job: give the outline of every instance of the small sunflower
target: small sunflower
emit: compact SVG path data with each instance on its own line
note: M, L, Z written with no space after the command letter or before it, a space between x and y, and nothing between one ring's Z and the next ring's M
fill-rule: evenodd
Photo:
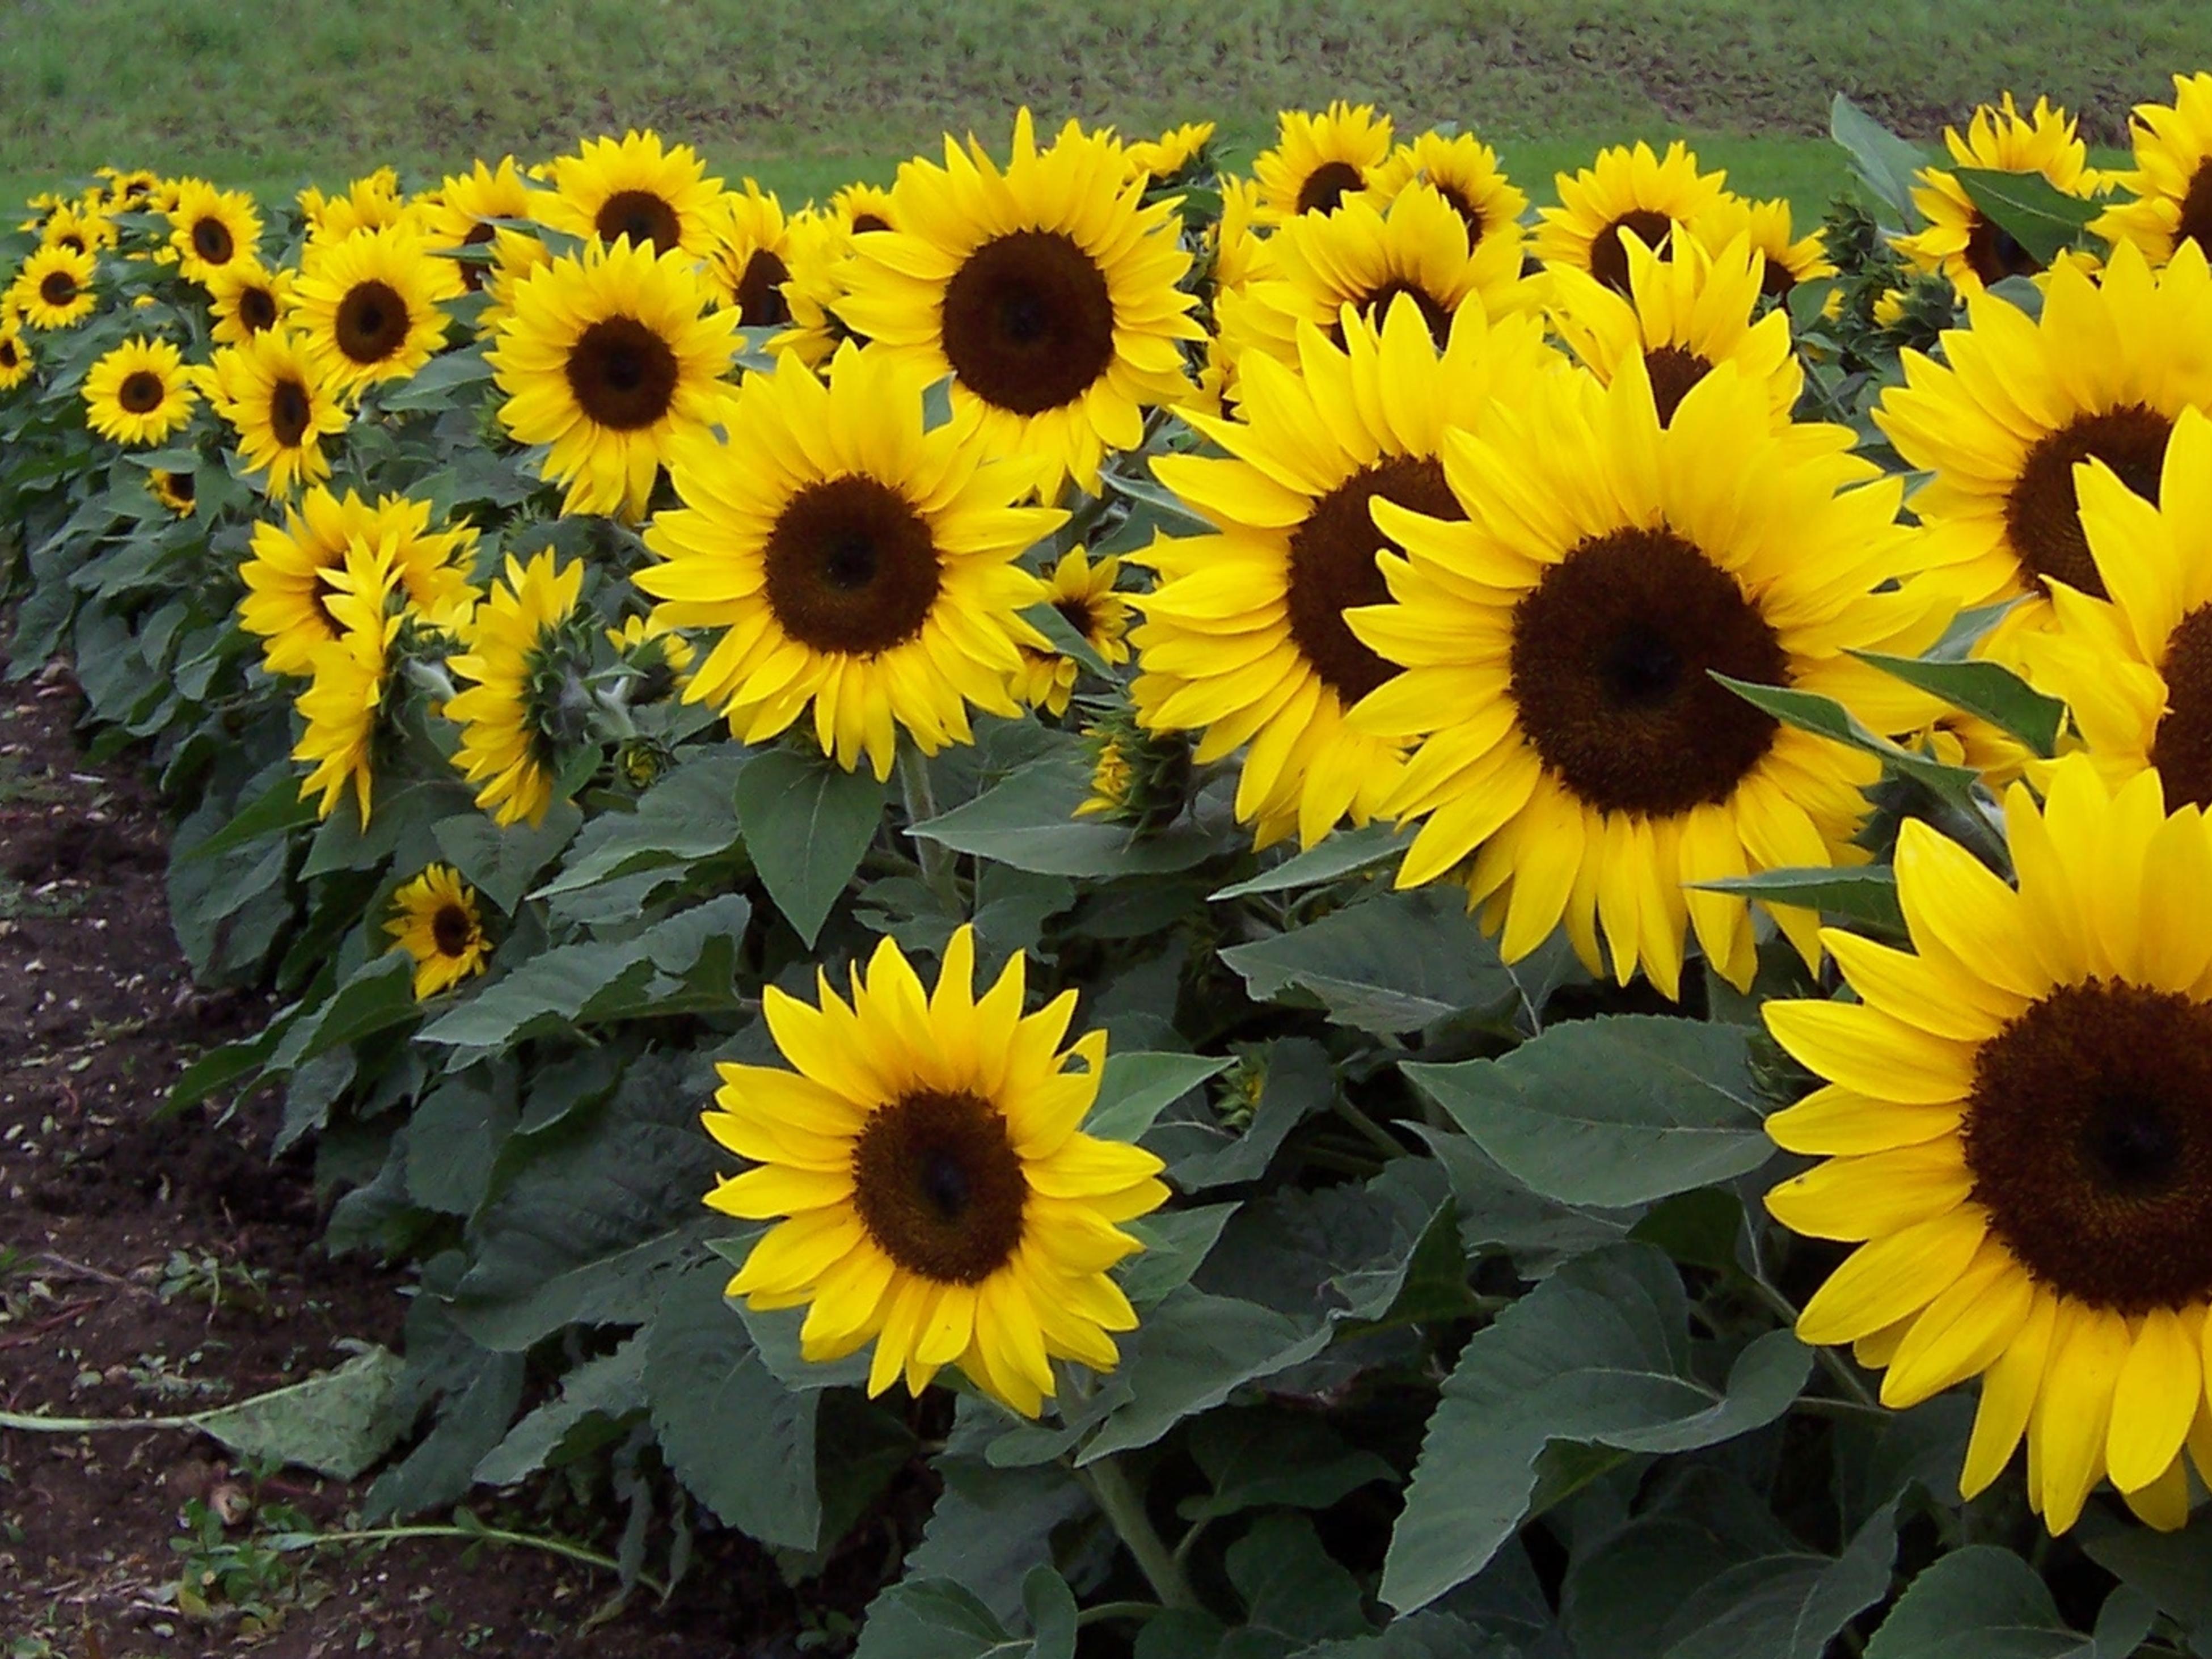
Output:
M721 379L732 356L736 317L727 310L703 312L708 298L684 253L660 253L623 238L556 259L520 282L489 360L505 398L498 417L518 442L550 445L544 476L566 486L564 512L643 515L660 466L678 436L719 420L730 388Z
M295 199L306 222L310 245L343 240L357 232L400 227L410 223L410 210L394 169L386 166L351 182L344 191L331 196L312 185L300 191Z
M175 204L167 214L172 226L166 257L174 258L181 276L201 283L234 263L258 264L258 245L263 223L251 196L242 191L225 191L198 179L181 185Z
M481 288L488 301L480 312L477 325L478 338L492 340L513 313L514 298L522 282L537 270L551 263L553 256L544 241L534 233L501 228L493 234L491 264L482 270Z
M644 684L634 700L642 702L656 702L672 694L679 694L688 685L697 653L683 635L667 627L655 627L649 617L634 614L625 618L619 627L605 629L605 639L632 668L638 670Z
M1662 428L1640 358L1629 358L1605 389L1577 375L1551 375L1443 442L1444 476L1466 523L1378 503L1376 524L1407 551L1381 560L1393 604L1348 613L1352 634L1399 672L1353 711L1351 725L1377 740L1419 741L1382 814L1424 820L1396 878L1406 887L1455 873L1516 961L1561 927L1585 965L1598 972L1601 930L1622 983L1640 965L1663 994L1674 997L1690 927L1713 972L1742 989L1757 967L1751 915L1744 899L1685 886L1765 869L1863 862L1850 840L1869 811L1861 792L1880 772L1874 758L1783 725L1715 682L1713 675L1827 695L1882 732L1917 728L1933 713L1925 701L1850 655L1854 650L1912 653L1935 641L1952 611L1923 591L1897 591L1918 566L1919 542L1896 521L1900 484L1849 453L1848 429L1831 428L1825 446L1773 430L1765 390L1725 362L1693 386ZM1767 907L1808 962L1818 959L1817 915L1802 908Z
M215 354L199 382L215 411L237 431L240 453L248 466L264 474L263 492L270 496L287 495L298 485L318 483L329 476L330 465L321 441L343 430L349 418L301 340L281 327L254 334Z
M27 382L33 374L35 365L32 352L16 326L0 325L0 392L11 391Z
M1005 715L1018 712L1006 687L1020 665L1018 647L1050 647L1017 613L1042 598L1042 585L1017 563L1019 555L1065 520L1060 511L1013 506L1034 489L1037 469L1011 459L986 464L985 451L951 424L924 430L921 380L898 359L847 344L830 362L826 386L792 355L743 383L726 418L728 441L702 432L679 440L671 472L684 507L657 514L644 538L662 563L637 573L636 586L659 599L655 625L720 630L685 696L720 709L742 742L760 743L789 727L811 705L820 746L849 770L866 757L878 777L889 777L902 726L926 753L971 739L968 704Z
M188 517L194 512L196 502L196 479L191 472L151 469L148 474L147 488L155 499L178 517Z
M1982 1394L1960 1482L1970 1499L1997 1478L2026 1435L2028 1499L2054 1534L2072 1528L2096 1483L2107 1476L2139 1516L2162 1530L2181 1528L2191 1507L2185 1450L2212 1477L2204 1336L2212 1291L2212 934L2182 896L2212 891L2212 830L2194 805L2167 816L2154 772L2111 791L2086 758L2058 762L2042 810L2022 784L2005 799L2018 890L1918 820L1903 823L1894 866L1911 951L1895 950L1836 931L1823 934L1858 1001L1768 1003L1764 1015L1778 1042L1828 1085L1766 1122L1779 1146L1826 1160L1769 1192L1767 1207L1795 1231L1857 1245L1806 1306L1796 1328L1812 1344L1881 1339L1883 1402L1903 1409L1979 1374Z
M776 197L747 178L742 191L726 192L718 202L714 241L705 266L708 281L724 303L737 312L738 323L744 327L784 327L793 320L785 287L792 276L792 244L787 218Z
M871 231L898 228L894 217L896 210L893 192L885 187L856 182L839 188L830 198L830 216L841 224L848 234L856 235Z
M98 201L87 204L64 204L57 207L40 229L40 245L60 247L75 252L94 252L114 246L117 237L116 230Z
M198 400L178 346L166 340L131 337L100 356L87 373L82 389L88 425L94 432L133 448L156 447L189 423Z
M291 307L295 273L287 268L271 270L242 258L216 270L205 280L212 317L211 337L216 343L236 344L282 325Z
M1920 270L1943 272L1961 295L1971 296L2006 276L2036 275L2044 265L2006 231L1984 217L1949 169L1923 168L1911 199L1928 222L1923 230L1897 240L1896 248ZM2030 114L2021 116L2008 92L1998 106L1978 106L1965 134L1947 126L1943 137L1958 167L2040 175L2057 189L2071 196L2091 197L2102 186L2099 177L2087 167L2087 148L2076 135L2075 121L2039 98Z
M1825 234L1817 228L1793 240L1792 207L1788 198L1753 200L1724 191L1690 226L1691 234L1711 252L1717 253L1741 237L1765 260L1760 287L1767 299L1782 300L1799 283L1837 276L1838 268L1826 256Z
M1237 343L1224 337L1222 323L1224 307L1233 310L1255 285L1277 277L1277 247L1273 238L1261 234L1257 228L1258 188L1254 181L1223 175L1219 181L1222 209L1218 220L1206 228L1201 242L1203 290L1210 298L1205 360L1199 376L1199 388L1188 404L1208 413L1220 413L1235 395Z
M1086 797L1073 811L1073 817L1102 817L1115 822L1126 819L1134 807L1137 781L1135 769L1130 757L1128 739L1121 734L1087 727L1083 735L1091 750L1092 764Z
M854 331L934 380L950 374L956 421L992 452L1050 463L1043 490L1055 495L1063 473L1093 491L1106 451L1140 446L1146 407L1176 404L1189 393L1180 342L1203 337L1181 283L1191 265L1169 204L1141 205L1142 187L1124 183L1119 148L1109 134L1084 132L1073 121L1042 151L1026 109L1017 116L1011 161L1002 172L977 146L970 154L947 140L944 167L918 160L902 166L895 194L899 229L855 238L856 258L840 314Z
M535 216L552 228L610 243L626 237L634 246L648 247L662 256L678 252L703 258L714 246L720 179L706 177L704 165L688 145L665 146L656 132L629 131L620 141L605 137L583 142L576 154L558 158L547 167L553 189L536 195Z
M479 247L495 243L502 228L492 221L530 219L533 212L532 194L512 155L502 157L495 169L479 159L470 172L445 177L434 201L423 204L420 223L426 240L433 249L441 251ZM464 288L473 293L485 284L489 267L477 263L456 260Z
M490 951L478 911L477 894L451 866L435 862L400 886L392 896L393 913L384 923L392 941L388 950L404 950L416 963L411 988L417 1001L434 996L485 970Z
M390 649L401 623L390 605L396 577L393 542L388 538L378 544L356 539L348 544L342 563L324 574L327 591L322 600L335 635L311 652L309 684L297 694L295 705L306 724L291 757L313 767L299 788L302 801L319 793L318 817L328 819L351 785L362 827L370 822L377 746L388 686Z
M2117 174L2116 182L2131 192L2133 199L2112 205L2089 228L2111 241L2132 241L2154 263L2163 263L2182 242L2192 243L2203 252L2212 257L2212 71L2173 77L2175 94L2172 106L2147 103L2134 107L2132 126L2134 169Z
M1129 601L1115 591L1121 561L1108 556L1092 566L1082 548L1075 546L1062 556L1047 577L1043 598L1106 664L1127 662L1130 650L1125 640L1130 613ZM1020 647L1021 665L1011 686L1016 700L1057 716L1066 714L1080 669L1077 661L1055 651Z
M1522 220L1528 204L1526 194L1510 183L1498 167L1495 151L1469 133L1447 137L1431 131L1419 135L1410 144L1399 146L1374 173L1367 195L1379 205L1386 205L1413 185L1425 184L1442 196L1466 225L1471 246L1479 248L1486 238L1510 239L1517 258L1523 238Z
M1346 199L1368 189L1391 152L1393 122L1368 105L1351 106L1339 100L1321 114L1291 111L1280 112L1276 144L1255 156L1252 168L1259 189L1261 222L1276 224L1306 214L1334 212Z
M36 249L27 257L8 295L25 324L38 330L56 330L72 326L91 314L97 302L94 284L98 257L90 251L74 252L64 248L46 247Z
M772 355L792 350L811 368L820 368L842 341L852 337L836 314L843 301L854 262L854 234L836 213L806 210L793 215L787 227L788 276L780 290L789 313L786 328L769 342Z
M1310 846L1346 816L1364 823L1394 786L1403 744L1347 726L1344 713L1396 672L1350 633L1344 611L1388 598L1376 559L1394 541L1375 524L1371 504L1386 500L1447 519L1462 516L1438 459L1445 430L1476 421L1495 396L1518 398L1556 362L1534 316L1489 322L1479 300L1460 307L1441 349L1415 301L1401 295L1377 324L1346 312L1337 345L1310 323L1300 327L1297 371L1261 356L1244 360L1240 422L1185 416L1229 458L1158 457L1152 468L1162 483L1218 530L1212 535L1158 539L1135 557L1162 577L1155 592L1133 600L1146 619L1131 635L1141 670L1132 690L1139 718L1148 730L1201 730L1195 760L1208 763L1249 743L1235 805L1239 818L1259 823L1263 842L1295 830Z
M447 659L452 672L474 684L447 702L445 715L463 727L453 763L478 790L475 801L502 826L522 820L536 826L550 805L564 746L580 738L569 705L578 647L570 636L585 566L578 561L559 568L550 551L540 554L526 566L510 556L504 580L495 583L466 631L467 652Z
M1641 140L1632 146L1601 149L1589 167L1555 177L1560 205L1542 209L1532 252L1547 267L1580 269L1615 290L1625 290L1628 279L1627 258L1620 234L1626 229L1663 258L1672 256L1674 228L1691 225L1712 208L1724 192L1725 172L1701 173L1696 157L1680 140L1670 144L1662 157Z
M350 395L380 382L412 376L444 341L447 319L439 307L463 292L455 262L438 257L410 227L357 229L335 240L311 244L303 259L292 319L334 391Z
M107 206L111 210L129 211L141 210L150 204L161 183L161 176L149 169L122 170L103 167L97 173L104 179Z
M1929 539L1929 562L1969 607L2027 595L2000 626L2004 636L2047 625L2048 582L2062 582L2095 598L2108 597L2075 509L2075 465L2094 456L2139 494L2155 499L2172 424L2185 407L2212 408L2212 356L2176 348L2177 343L2212 339L2212 269L2194 245L2185 245L2163 270L2154 273L2139 248L2123 243L2100 277L2064 264L2052 272L2039 319L1987 295L1967 299L1967 326L1941 336L1942 362L1908 349L1902 356L1905 385L1886 392L1873 416L1908 465L1933 474L1911 501Z
M1124 152L1129 178L1143 182L1148 189L1175 181L1202 166L1217 128L1213 121L1184 124L1163 133L1158 139L1128 143Z
M706 1127L719 1143L757 1166L719 1183L706 1202L722 1212L752 1220L782 1219L760 1239L727 1287L757 1309L807 1306L800 1352L809 1361L834 1361L874 1342L867 1392L879 1395L901 1376L917 1393L948 1364L1014 1411L1034 1418L1056 1390L1055 1358L1107 1371L1120 1360L1111 1333L1134 1328L1137 1316L1106 1270L1141 1247L1118 1225L1157 1208L1168 1196L1155 1154L1083 1132L1104 1064L1106 1033L1094 1030L1062 1047L1077 1000L1071 991L1025 1017L1024 957L1016 952L989 991L975 999L974 930L963 925L947 945L935 987L927 992L895 942L881 940L864 974L854 969L849 1004L818 974L817 1006L768 988L764 1018L792 1071L726 1062Z

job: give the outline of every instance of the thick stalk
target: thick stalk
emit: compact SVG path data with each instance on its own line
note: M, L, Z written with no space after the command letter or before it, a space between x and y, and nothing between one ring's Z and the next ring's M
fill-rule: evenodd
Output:
M924 882L955 916L963 914L951 850L939 842L911 835L912 826L931 820L939 815L925 757L910 744L902 744L897 750L896 767L910 833Z
M1131 1483L1125 1470L1110 1456L1075 1471L1134 1559L1163 1606L1170 1608L1197 1610L1200 1607L1176 1559L1163 1542L1146 1512L1142 1496Z

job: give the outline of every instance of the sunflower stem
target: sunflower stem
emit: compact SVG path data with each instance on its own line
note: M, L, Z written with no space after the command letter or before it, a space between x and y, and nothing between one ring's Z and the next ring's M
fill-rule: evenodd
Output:
M956 916L965 913L959 896L953 852L941 843L913 835L913 826L929 821L939 815L925 757L911 744L902 744L897 751L896 766L908 827L909 839L913 840L924 882Z
M1197 1610L1200 1607L1176 1560L1166 1547L1146 1512L1142 1494L1133 1486L1125 1469L1110 1456L1079 1468L1076 1472L1138 1565L1164 1607Z
M1857 1373L1834 1349L1826 1346L1814 1346L1815 1358L1853 1405L1879 1413L1884 1409ZM1762 1278L1751 1277L1748 1280L1760 1300L1794 1329L1800 1312L1788 1298Z

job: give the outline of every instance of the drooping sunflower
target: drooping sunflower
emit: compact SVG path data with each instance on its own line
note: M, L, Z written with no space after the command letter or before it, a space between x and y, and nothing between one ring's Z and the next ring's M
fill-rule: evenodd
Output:
M1128 599L1116 592L1121 559L1109 556L1092 565L1079 545L1063 554L1046 579L1043 598L1106 664L1127 662L1130 650L1125 640L1131 612ZM1058 716L1066 713L1081 667L1074 659L1049 649L1042 652L1025 647L1020 648L1020 665L1011 686L1017 700Z
M2148 103L2136 106L2131 124L2134 168L2117 175L2116 180L2133 198L2113 204L2089 228L2110 241L2132 241L2154 263L2163 263L2182 242L2191 242L2212 257L2212 71L2174 76L2174 102L2169 106Z
M295 198L307 224L310 245L342 240L359 231L402 227L410 222L410 208L400 189L396 172L387 165L352 181L343 191L330 195L312 185L301 191Z
M1645 143L1602 149L1589 168L1555 176L1560 205L1542 209L1532 252L1547 267L1581 269L1614 289L1625 289L1628 278L1627 260L1620 234L1626 228L1663 257L1672 257L1674 229L1690 225L1712 208L1724 192L1725 171L1701 172L1695 155L1678 139L1661 156Z
M173 257L182 276L204 283L215 273L240 260L249 264L258 264L258 246L263 224L252 197L242 191L220 190L198 179L185 181L168 215L172 225L166 257Z
M349 490L341 496L319 484L308 489L296 507L288 507L282 522L263 522L253 528L250 555L239 571L246 591L238 610L241 627L264 641L264 666L274 675L312 673L314 650L340 636L341 624L331 607L334 585L345 568L350 547L392 545L392 576L412 609L430 623L447 623L474 604L477 595L467 579L477 536L471 528L431 530L431 504L394 494L371 503Z
M495 169L479 159L469 172L445 177L433 201L422 204L420 221L426 241L434 250L472 248L495 243L503 228L491 222L501 220L526 220L533 215L532 194L511 155L501 158ZM464 288L472 292L485 285L489 267L471 261L457 261ZM508 235L523 234L509 229Z
M190 471L172 471L158 468L149 470L147 479L147 488L155 499L179 518L191 516L196 506L196 477Z
M389 537L380 542L349 541L341 563L325 574L322 603L334 630L334 637L310 653L309 684L296 695L295 707L307 724L291 757L313 766L299 791L302 801L319 793L318 817L328 819L350 785L363 828L371 818L377 747L388 685L390 649L401 623L391 604L396 578L394 544Z
M1190 266L1169 204L1141 205L1142 187L1124 183L1119 148L1109 134L1085 132L1072 120L1049 147L1039 150L1027 110L1017 116L1011 160L1002 172L978 146L966 152L948 139L943 167L918 160L902 166L895 193L897 230L860 236L841 315L854 331L934 380L951 374L956 423L975 433L988 451L1051 464L1042 487L1050 499L1065 473L1093 491L1105 451L1138 447L1146 407L1176 403L1189 392L1179 342L1203 337L1180 282Z
M584 141L576 154L556 159L547 168L553 188L536 194L535 216L550 228L611 243L622 238L664 255L678 252L704 258L714 247L720 180L706 176L704 164L687 145L664 146L657 132L632 131L619 140L605 137Z
M1929 223L1920 232L1898 240L1896 248L1922 270L1942 270L1961 295L1972 296L2006 276L2034 275L2043 264L2005 230L1984 216L1951 170L1930 167L1922 170L1911 199ZM2061 192L2086 198L2095 194L2103 182L2087 165L2087 147L2077 137L2075 121L2039 97L2033 111L2023 117L2008 92L1998 106L1978 106L1965 134L1948 126L1943 136L1951 157L1959 167L2040 175Z
M7 295L24 322L35 330L56 330L72 326L91 314L97 302L94 284L98 257L90 251L78 252L58 247L37 248L27 257Z
M1339 100L1321 114L1293 111L1280 112L1276 144L1255 156L1252 168L1261 192L1261 214L1263 222L1278 223L1305 214L1334 212L1346 198L1367 189L1391 152L1393 122L1368 105L1351 106Z
M727 1288L757 1309L808 1306L799 1342L808 1360L833 1361L874 1342L867 1391L877 1395L901 1376L917 1393L948 1364L1014 1411L1034 1418L1057 1388L1051 1362L1068 1358L1103 1372L1120 1360L1111 1333L1134 1328L1137 1316L1106 1270L1141 1247L1117 1225L1155 1209L1168 1195L1152 1152L1083 1132L1104 1064L1105 1032L1093 1030L1063 1046L1077 1000L1071 991L1025 1017L1024 957L1016 952L989 991L975 998L974 930L963 925L951 937L934 988L927 991L894 941L882 939L863 974L854 967L849 1003L819 974L817 1006L768 988L764 1018L792 1071L725 1062L707 1128L719 1143L757 1166L719 1183L705 1201L718 1211L748 1219L783 1219L760 1238Z
M1203 166L1217 126L1212 120L1181 125L1164 132L1158 139L1130 143L1123 152L1130 177L1143 182L1148 190L1176 180Z
M330 465L321 441L343 430L349 417L302 341L281 326L253 335L215 354L199 380L214 410L237 431L240 453L250 467L263 473L262 490L270 496L288 495L296 485L318 483L329 476Z
M866 757L878 777L889 777L901 726L926 753L971 739L968 704L1006 715L1019 712L1006 691L1022 647L1050 647L1017 613L1042 598L1042 584L1018 566L1018 556L1066 520L1058 509L1013 506L1033 490L1038 470L1012 459L991 462L975 439L950 424L924 430L921 380L899 358L846 344L830 360L826 384L787 353L772 374L748 376L726 419L727 442L702 432L679 440L671 471L683 508L659 513L644 534L647 548L665 563L637 573L636 586L657 598L655 625L719 630L685 696L720 710L740 740L756 744L786 730L810 708L820 746L849 770Z
M793 320L792 307L785 291L792 275L792 246L787 218L777 198L747 178L742 191L726 192L718 200L714 244L704 266L708 283L724 303L736 311L743 327L786 326Z
M502 826L520 821L539 824L550 805L564 745L577 738L562 694L571 667L581 656L574 616L584 571L581 561L560 567L550 551L538 555L526 567L513 556L466 631L467 652L447 659L452 673L474 683L447 702L445 714L464 729L453 763L478 790L475 801Z
M1713 675L1832 696L1881 732L1916 729L1934 712L1929 703L1849 655L1853 650L1913 653L1936 640L1952 610L1925 590L1893 586L1917 571L1920 543L1896 521L1901 485L1849 451L1849 430L1829 428L1827 446L1773 430L1764 389L1724 362L1693 386L1662 428L1640 358L1630 358L1604 389L1580 375L1552 375L1443 441L1444 475L1466 523L1380 502L1376 522L1407 552L1382 559L1393 605L1349 612L1352 635L1403 671L1368 696L1350 722L1374 739L1419 741L1382 813L1424 822L1396 877L1401 886L1458 878L1516 961L1560 927L1591 970L1601 971L1601 932L1622 983L1640 966L1664 995L1674 996L1691 926L1713 971L1747 988L1757 966L1751 916L1742 898L1685 886L1764 869L1863 862L1849 840L1863 821L1878 762L1779 723L1714 681ZM1818 960L1817 915L1802 908L1768 908L1808 961Z
M19 329L12 325L0 325L0 392L11 391L28 380L35 367L34 359Z
M82 389L88 423L93 431L131 447L148 447L158 445L188 424L199 401L179 348L168 340L131 337L100 356L87 373Z
M1768 1208L1796 1231L1859 1245L1807 1304L1796 1329L1808 1343L1866 1340L1886 1364L1882 1401L1904 1408L1979 1374L1982 1395L1960 1480L1969 1498L1991 1484L2026 1435L2029 1502L2055 1534L2070 1528L2099 1480L2108 1477L2140 1517L2163 1530L2182 1527L2191 1503L2184 1449L2212 1476L2205 1334L2212 1285L2212 936L2189 896L2212 891L2212 830L2193 805L2166 815L2154 772L2111 792L2089 761L2074 757L2057 763L2041 811L2024 784L2008 792L2005 813L2019 888L1917 820L1904 823L1894 867L1912 950L1900 951L1838 932L1824 935L1858 1002L1772 1001L1764 1011L1776 1040L1828 1085L1766 1122L1778 1145L1827 1160L1768 1194Z
M1793 351L1789 317L1778 308L1759 318L1765 260L1741 238L1712 254L1690 237L1670 259L1662 259L1628 229L1620 235L1630 272L1626 297L1583 271L1566 267L1554 272L1547 287L1547 308L1561 339L1600 381L1610 382L1623 360L1641 357L1662 426L1669 421L1687 392L1722 362L1729 362L1765 392L1772 425L1786 430L1802 386L1802 372Z
M269 270L241 258L217 270L206 279L212 318L211 338L217 343L240 344L253 336L275 328L284 321L291 307L295 273L289 269Z
M1764 259L1761 290L1770 299L1782 300L1799 283L1836 276L1838 267L1826 257L1824 231L1815 228L1802 238L1793 238L1792 206L1787 198L1753 200L1724 191L1689 226L1692 235L1711 252L1717 253L1741 237Z
M388 950L403 950L415 961L412 991L418 1002L445 991L483 971L490 956L474 891L452 866L434 862L395 890L385 928L392 941Z
M440 305L463 292L455 262L435 255L411 227L404 225L355 230L340 238L309 245L295 288L293 322L335 392L355 395L370 385L414 375L443 342L447 319Z
M2046 626L2050 615L2046 581L2061 581L2095 598L2108 596L2082 531L2075 495L2076 463L2094 456L2139 494L2155 499L2168 436L2182 408L2212 408L2212 356L2175 343L2212 338L2212 274L2203 252L2187 244L2156 274L2138 248L2124 243L2099 278L2065 264L2052 271L2039 319L1986 295L1967 300L1967 326L1942 335L1942 363L1910 349L1902 354L1906 385L1885 392L1874 418L1908 464L1934 475L1912 498L1931 546L1929 560L1967 606L2027 595L2000 625L2000 636ZM1993 635L1988 648L2001 653L2004 638Z
M1153 592L1133 600L1146 619L1132 634L1140 671L1132 690L1139 719L1148 730L1201 730L1195 760L1209 763L1249 743L1235 805L1239 818L1257 823L1262 844L1294 831L1310 846L1346 817L1364 823L1393 787L1404 744L1348 726L1344 713L1395 672L1346 628L1345 610L1388 598L1376 559L1394 541L1376 525L1371 504L1388 500L1444 518L1460 515L1438 457L1445 430L1479 419L1494 396L1520 397L1557 362L1533 315L1490 322L1478 299L1462 306L1440 349L1417 302L1401 295L1377 323L1348 312L1340 321L1340 346L1309 323L1300 328L1296 372L1261 356L1244 360L1240 421L1185 415L1230 458L1159 457L1156 476L1218 532L1159 541L1131 557L1152 567L1163 580Z
M1500 170L1495 151L1471 134L1446 135L1429 131L1396 149L1373 173L1367 195L1379 206L1385 206L1414 184L1426 184L1447 201L1466 225L1471 246L1479 248L1486 239L1510 239L1517 260L1524 234L1522 222L1528 199Z
M737 319L726 309L709 311L691 258L680 252L660 253L624 239L594 244L534 270L514 289L512 315L502 324L488 360L506 400L499 409L501 422L521 443L550 445L544 476L566 486L564 511L642 516L659 470L678 435L718 420L730 389L721 379L732 356Z

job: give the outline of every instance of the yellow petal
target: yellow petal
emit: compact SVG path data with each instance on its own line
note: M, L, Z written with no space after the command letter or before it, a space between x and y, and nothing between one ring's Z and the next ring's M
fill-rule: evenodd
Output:
M2115 1387L2106 1461L2113 1482L2124 1492L2148 1486L2160 1479L2179 1455L2204 1395L2198 1344L2173 1310L2159 1307L2145 1316L2130 1348Z

